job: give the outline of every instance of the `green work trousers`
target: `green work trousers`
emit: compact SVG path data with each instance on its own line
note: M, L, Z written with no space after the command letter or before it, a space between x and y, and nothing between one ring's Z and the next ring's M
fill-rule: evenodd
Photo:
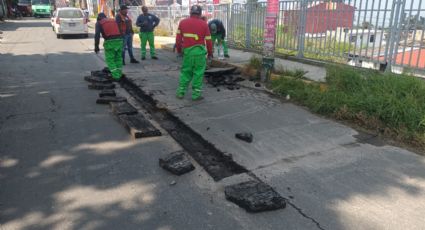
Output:
M184 96L191 81L192 81L192 99L194 100L198 99L201 95L202 86L204 73L206 68L206 51L205 46L192 46L194 47L185 48L183 52L183 60L179 82L179 86L177 90L177 96L182 97Z
M103 44L105 53L105 57L106 63L108 67L111 72L113 78L117 80L121 79L122 73L122 58L123 40L121 39L113 39L111 40L105 40Z
M150 52L151 57L154 57L155 55L154 37L154 32L140 32L139 35L141 42L141 54L142 58L145 57L146 57L146 46L147 42L149 42Z
M228 49L225 39L222 39L222 35L220 34L214 34L216 35L211 35L213 46L213 47L215 46L213 45L217 43L219 46L220 42L223 46L223 53L224 55L228 55Z

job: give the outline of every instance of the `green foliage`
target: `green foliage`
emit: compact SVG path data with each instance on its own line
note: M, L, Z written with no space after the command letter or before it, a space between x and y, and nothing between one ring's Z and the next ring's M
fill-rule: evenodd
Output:
M277 66L275 69L275 73L279 74L283 76L289 76L300 79L304 79L306 77L304 77L307 72L302 69L288 70L290 69L285 68L282 66Z
M308 107L314 112L325 115L328 115L338 119L351 121L365 128L379 130L385 134L415 145L425 149L425 82L414 77L402 75L388 74L382 74L376 71L355 69L351 67L332 66L327 67L327 71L326 82L327 86L324 90L319 83L307 83L299 79L293 78L282 78L272 81L271 86L275 93L285 96L288 94L295 100Z
M248 67L253 68L251 69L256 69L258 70L262 68L262 58L260 56L254 55L250 58L248 65Z

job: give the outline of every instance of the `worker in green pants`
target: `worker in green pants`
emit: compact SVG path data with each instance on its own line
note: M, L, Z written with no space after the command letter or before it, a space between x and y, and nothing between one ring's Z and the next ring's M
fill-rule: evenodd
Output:
M176 49L179 56L183 56L183 60L180 77L179 84L176 95L179 100L183 98L190 83L192 80L192 101L200 100L204 97L201 96L203 78L206 65L206 54L211 61L213 55L212 52L212 45L210 33L207 23L201 19L202 9L199 5L193 5L190 10L190 17L183 20L179 23L179 25L176 37Z
M105 40L103 46L104 46L105 54L105 60L114 80L120 80L122 76L122 68L123 64L122 60L123 40L121 39L114 39L110 40Z
M218 19L213 19L215 20L211 20L208 24L210 29L212 40L213 46L214 48L214 44L221 45L223 45L223 49L224 57L229 58L228 49L227 44L225 40L226 32L225 28L222 22Z
M152 59L158 59L155 54L154 37L154 32L153 32L155 28L159 24L160 20L159 18L152 14L148 13L148 9L145 5L142 8L142 14L138 16L136 23L136 25L140 27L140 31L139 35L141 42L141 59L144 60L146 59L146 44L149 43L150 49L150 54Z
M99 13L95 27L95 52L98 53L100 49L99 50L100 34L105 39L103 44L105 53L105 60L114 80L119 81L122 77L122 56L123 42L122 35L119 29L118 25L114 19L108 19L104 13Z
M184 57L181 69L181 74L179 82L179 87L177 91L177 97L182 97L184 96L189 85L192 80L192 99L196 100L200 99L204 73L206 66L206 60L205 56L207 52L204 46L192 46L194 47L185 48L183 52Z

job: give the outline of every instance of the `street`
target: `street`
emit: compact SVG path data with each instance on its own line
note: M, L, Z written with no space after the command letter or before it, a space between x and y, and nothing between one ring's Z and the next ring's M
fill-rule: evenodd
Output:
M175 95L180 65L174 54L165 50L157 50L159 60L148 59L138 64L128 64L123 68L133 85L117 84L117 93L126 98L161 131L162 136L138 139L133 139L111 112L109 106L96 104L99 91L88 89L83 77L104 67L103 52L96 55L93 51L93 34L88 38L73 37L57 39L50 26L49 19L24 19L1 23L0 58L0 230L31 229L144 229L152 230L253 229L425 229L425 158L407 150L390 145L337 122L320 117L299 106L281 100L259 91L243 87L239 90L220 90L204 85L205 100L193 103L188 94L184 100L175 99ZM205 143L231 156L245 171L215 178L210 169L189 154L196 170L176 177L158 166L158 158L183 149L203 152L200 145ZM225 199L224 187L255 178L263 181L274 188L287 202L286 208L267 212L251 213ZM161 111L166 111L200 137L189 146L182 126L173 126L145 106L144 98L137 98L141 92L151 99ZM238 131L253 131L255 141L249 144L233 138ZM134 43L136 57L140 60L139 45Z
M224 199L223 190L225 182L217 183L197 164L194 172L178 177L171 174L158 167L158 157L182 148L164 131L162 137L132 140L125 129L110 114L108 106L96 105L97 91L88 90L83 78L89 71L103 68L105 64L93 52L93 39L70 38L58 40L51 30L48 19L27 19L0 24L0 29L4 32L0 47L0 87L1 127L0 140L1 166L0 204L1 214L0 221L2 230L29 229L233 229L275 229L280 227L282 218L287 220L284 224L292 229L315 229L315 225L298 214L296 210L284 210L256 215L255 219L243 210ZM176 184L170 185L173 180Z

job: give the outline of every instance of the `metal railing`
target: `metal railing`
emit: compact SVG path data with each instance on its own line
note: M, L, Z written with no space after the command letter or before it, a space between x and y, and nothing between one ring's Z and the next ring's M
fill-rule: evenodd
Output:
M327 0L323 1L313 0L284 0L279 2L279 11L276 30L276 53L297 56L297 57L329 61L370 68L391 71L399 73L408 71L417 74L425 74L425 0ZM232 4L210 5L204 6L204 13L209 19L217 18L223 21L227 31L227 38L229 45L234 47L261 51L263 43L264 25L267 3L250 3L248 4ZM151 7L150 12L160 17L162 29L175 32L179 21L189 15L189 8L179 6ZM141 13L140 8L136 7L134 12Z

